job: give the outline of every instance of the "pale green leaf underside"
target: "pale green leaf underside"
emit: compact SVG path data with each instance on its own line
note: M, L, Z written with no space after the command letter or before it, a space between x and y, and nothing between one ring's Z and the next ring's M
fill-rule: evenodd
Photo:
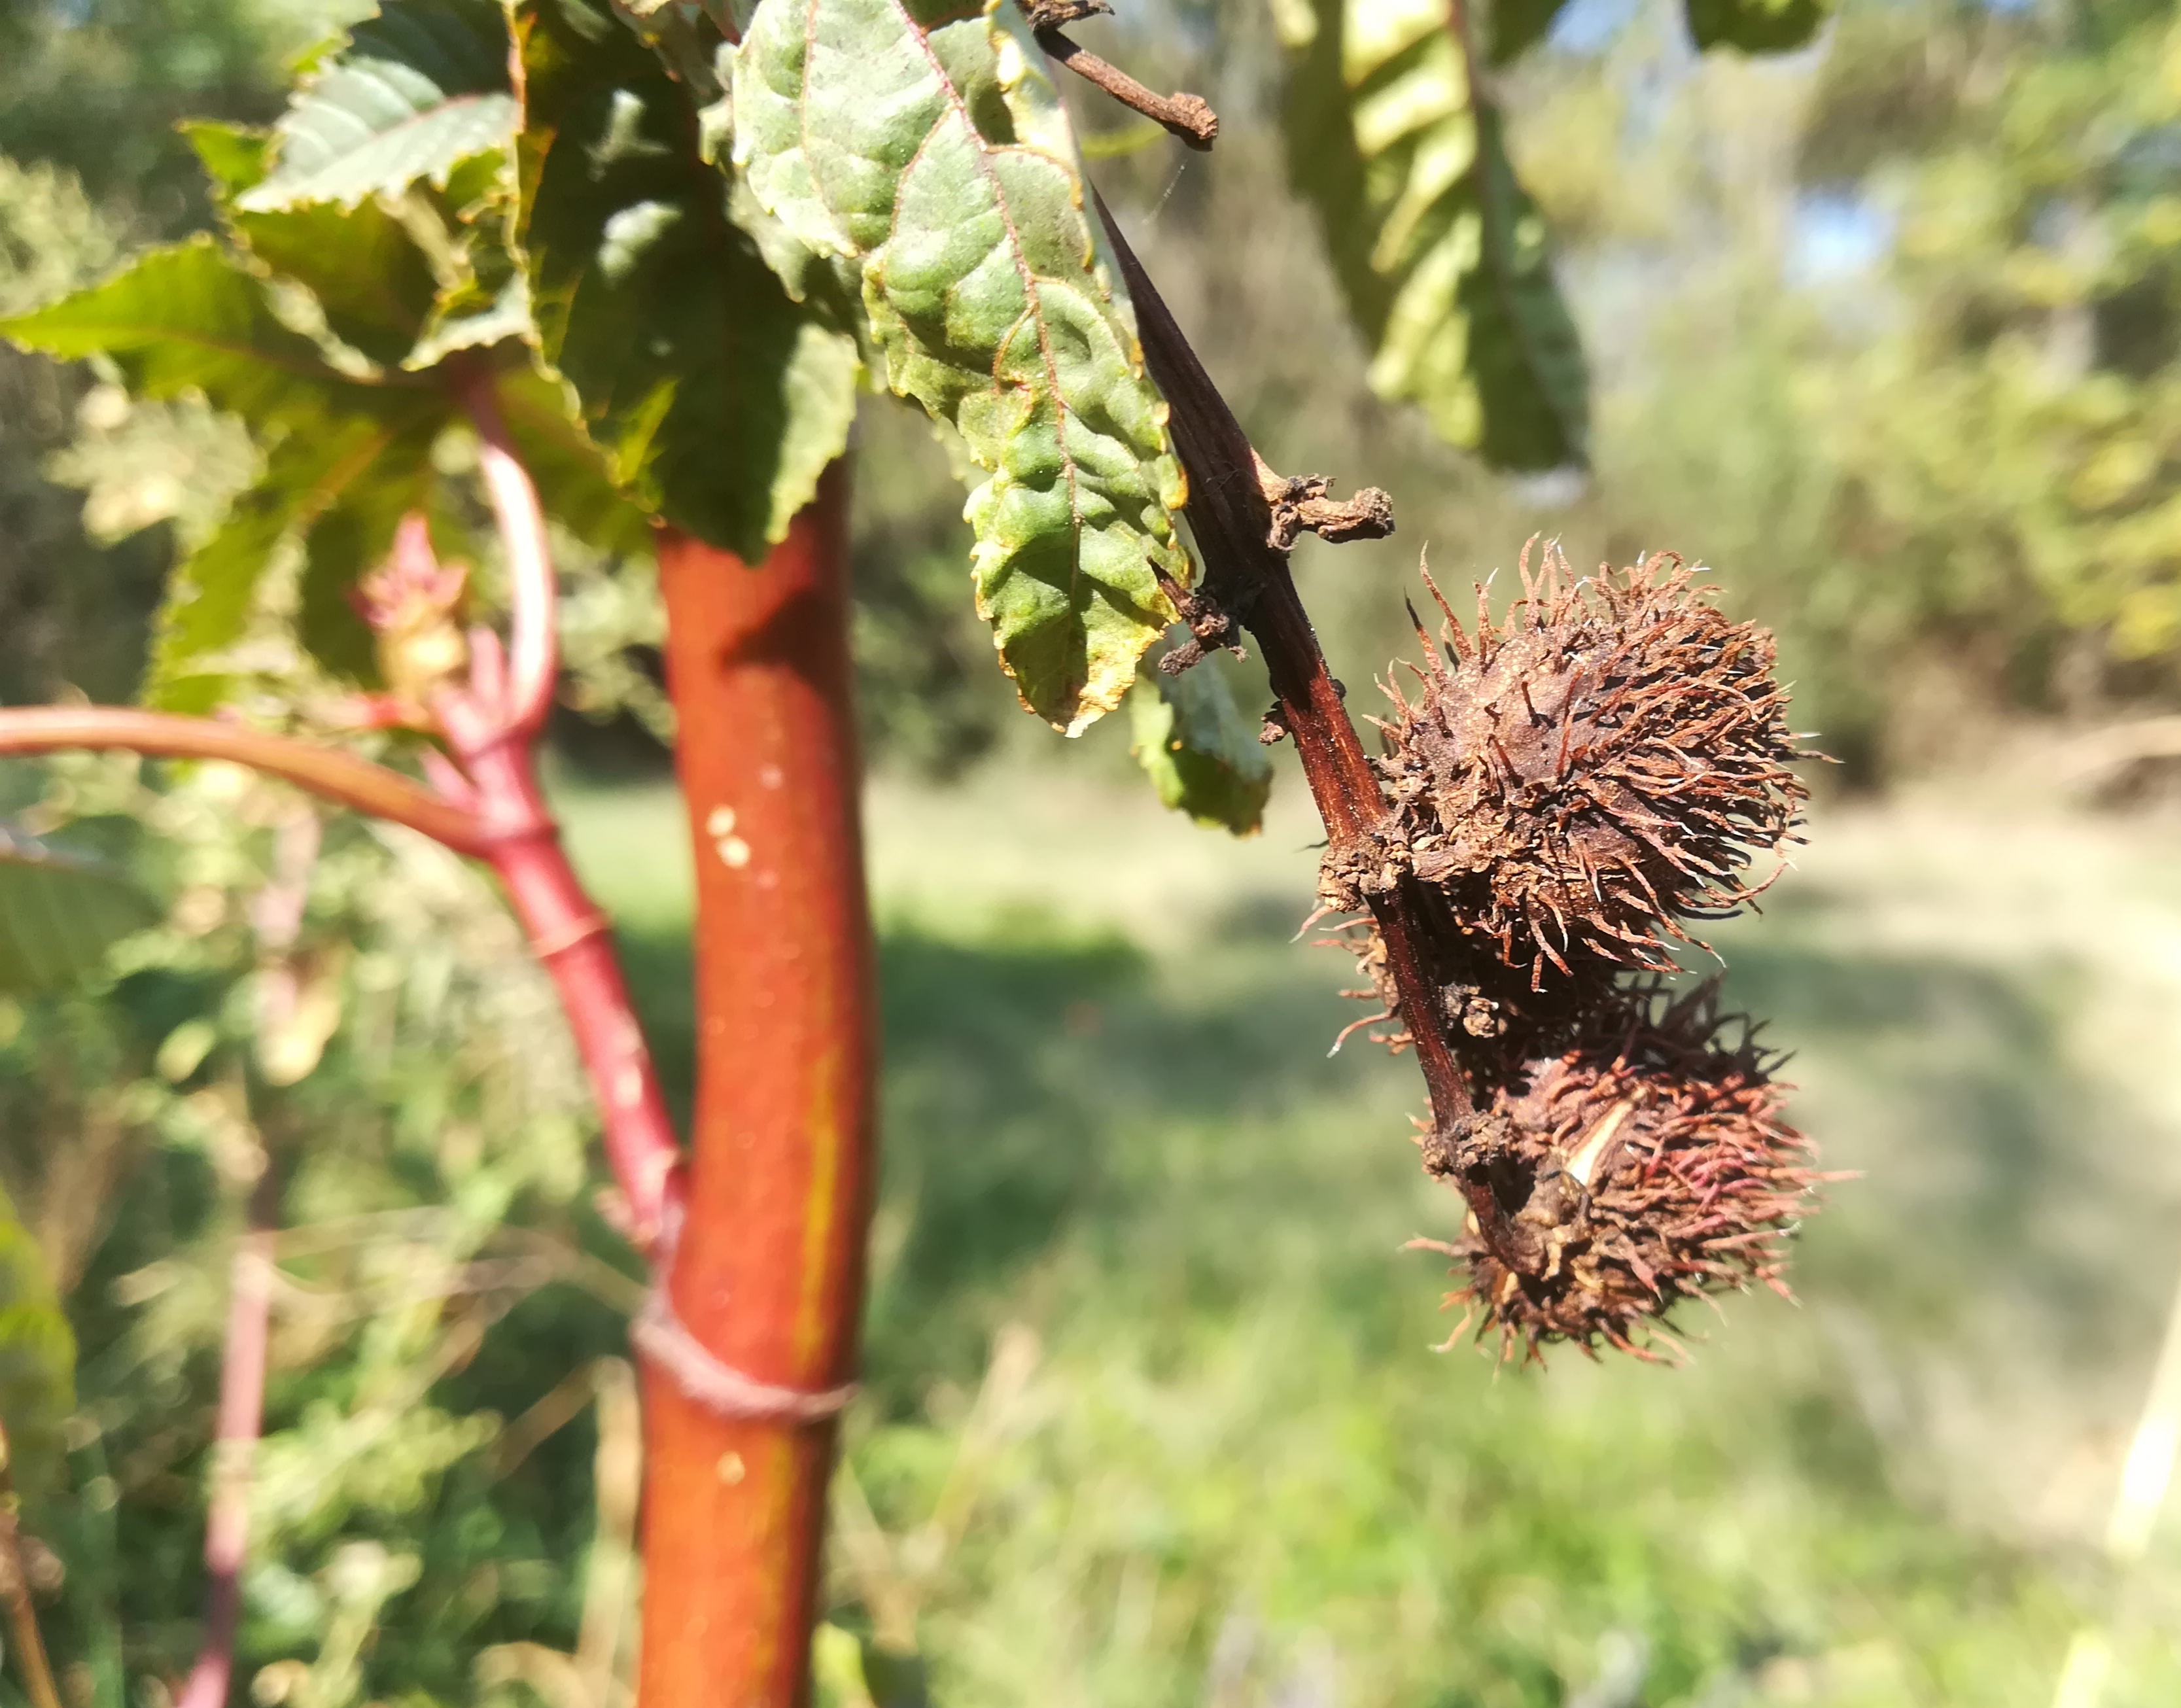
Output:
M1337 273L1372 353L1369 379L1382 397L1420 406L1439 435L1505 467L1538 470L1587 460L1587 379L1577 334L1552 275L1543 222L1511 169L1498 113L1472 98L1469 69L1450 0L1313 0L1314 21L1306 36L1299 34L1287 110L1290 174L1322 216Z
M1223 655L1214 654L1178 676L1147 672L1131 698L1132 751L1166 806L1186 813L1195 821L1245 836L1260 830L1273 780L1273 760L1259 738L1258 726L1241 712L1229 686Z
M956 428L986 478L969 498L978 604L1025 707L1072 733L1120 703L1143 653L1173 617L1151 566L1186 582L1190 572L1172 525L1186 489L1167 439L1165 407L1144 372L1133 316L1093 220L1073 135L1033 39L1012 8L908 6L893 0L762 0L734 65L735 158L758 202L808 247L860 264L864 306L892 388Z
M243 212L262 212L319 201L353 207L374 195L395 193L422 179L444 186L458 163L509 143L516 124L516 105L508 83L505 27L492 0L436 0L430 5L394 6L354 28L348 45L301 88L277 125L275 162L270 173L239 200Z

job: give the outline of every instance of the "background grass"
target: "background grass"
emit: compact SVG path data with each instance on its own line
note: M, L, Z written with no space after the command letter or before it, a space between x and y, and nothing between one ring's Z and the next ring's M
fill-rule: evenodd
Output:
M1292 788L1264 837L1238 846L1164 818L1135 791L988 772L960 791L877 786L870 814L886 1019L885 1172L862 1402L842 1490L837 1620L914 1625L941 1704L1505 1705L2044 1703L2074 1624L2123 1603L2095 1548L2181 1258L2181 889L2168 827L1931 797L1825 813L1763 915L1720 930L1731 996L1766 1016L1830 1165L1858 1171L1805 1231L1794 1307L1767 1295L1683 1316L1695 1356L1680 1372L1560 1353L1548 1370L1499 1370L1475 1350L1438 1355L1440 1264L1396 1249L1411 1234L1449 1235L1457 1208L1416 1171L1408 1118L1422 1101L1411 1067L1358 1040L1331 1061L1344 959L1286 942L1307 906L1314 826ZM577 857L619 914L669 1069L687 1072L686 866L671 792L567 793ZM2174 1700L2173 1546L2163 1540L2125 1600L2112 1705Z

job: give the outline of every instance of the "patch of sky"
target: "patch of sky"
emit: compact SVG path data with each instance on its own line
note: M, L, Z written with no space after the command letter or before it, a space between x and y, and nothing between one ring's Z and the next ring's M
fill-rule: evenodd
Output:
M1809 191L1797 196L1791 223L1786 269L1791 281L1797 285L1822 285L1855 279L1871 272L1886 257L1894 243L1895 223L1891 213L1857 191Z
M1552 46L1568 52L1588 54L1601 53L1633 21L1642 8L1643 0L1567 0L1559 10L1548 39Z

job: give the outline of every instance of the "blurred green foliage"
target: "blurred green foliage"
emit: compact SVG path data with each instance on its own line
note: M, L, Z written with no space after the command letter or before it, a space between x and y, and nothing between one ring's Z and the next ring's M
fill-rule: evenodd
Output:
M1684 1319L1694 1362L1679 1372L1556 1357L1549 1372L1501 1370L1466 1346L1438 1357L1441 1263L1397 1248L1460 1213L1413 1165L1414 1069L1376 1050L1324 1059L1348 968L1286 941L1308 900L1300 814L1275 821L1261 856L1199 855L1125 797L1058 790L1028 827L993 834L989 792L933 801L894 787L878 800L888 1144L863 1407L836 1502L836 1626L883 1655L920 1650L937 1704L986 1708L1021 1702L1558 1708L1564 1704L2021 1705L2046 1701L2071 1623L2117 1598L2088 1550L2122 1445L2099 1434L2137 1402L2172 1271L2129 1254L2170 1246L2178 1179L2163 1158L2181 1111L2154 1062L2099 1042L2172 1036L2177 984L2082 930L2110 909L2132 936L2173 929L2181 900L2156 837L2045 833L1994 861L1995 829L1970 818L1829 819L1768 919L1729 926L1730 995L1775 1017L1828 1165L1857 1169L1799 1244L1796 1308L1765 1294ZM2111 1701L2150 1705L2180 1682L2172 1540L2159 1545ZM2026 905L2057 860L2095 880L2095 895L2041 920ZM1152 924L1127 924L1133 897L1156 882L1173 903ZM861 1701L841 1655L838 1702Z
M1901 866L1948 847L1941 894L2007 835L1899 827L1876 875L1847 871L1736 947L1742 987L1805 1053L1814 1129L1873 1179L1812 1230L1802 1272L1811 1311L1739 1304L1687 1374L1555 1368L1548 1381L1428 1357L1435 1280L1390 1248L1444 1218L1400 1142L1416 1091L1406 1064L1317 1055L1342 1016L1325 970L1281 942L1305 907L1307 831L1274 820L1278 883L1177 885L1173 848L1099 797L1074 797L1043 843L1005 846L956 823L886 931L888 1180L823 1673L842 1706L1092 1702L1484 1708L1780 1702L1994 1705L2043 1701L2069 1624L2112 1596L2073 1525L2039 1528L1969 1476L1985 1439L1957 1418L2134 1370L2164 1276L2110 1256L2170 1249L2156 1122L2121 1075L2171 1042L2128 1030L2172 1009L2085 946L2170 929L2173 899L2084 913L2010 960L1964 940L1875 946ZM2181 47L2168 9L2125 0L2020 8L1849 0L1810 51L1780 63L1695 55L1678 7L1567 13L1502 86L1509 155L1548 225L1593 367L1593 476L1581 491L1498 482L1370 392L1311 220L1281 180L1278 44L1257 5L1177 6L1100 43L1164 86L1204 88L1226 122L1209 165L1159 145L1102 164L1101 180L1273 461L1392 489L1404 532L1386 546L1304 553L1311 604L1353 684L1405 643L1395 597L1423 541L1449 582L1504 565L1534 526L1600 556L1674 546L1719 564L1729 604L1778 626L1808 723L1868 781L1902 774L2009 716L2170 707L2181 611L2173 492L2181 379ZM78 761L4 773L13 821L125 862L165 904L96 992L0 999L0 1178L66 1302L81 1352L66 1483L30 1509L67 1573L45 1612L78 1701L153 1701L193 1652L218 1346L233 1235L254 1214L280 1227L274 1363L243 1650L260 1703L605 1702L627 1666L632 1407L621 1329L632 1266L590 1207L589 1118L544 987L482 882L409 837L329 824L298 893L299 804L228 771ZM212 210L171 117L269 118L306 10L125 3L0 10L0 312L75 288ZM257 469L247 439L200 396L132 400L104 373L0 351L0 699L130 692L160 575ZM969 605L969 536L946 451L898 411L862 425L856 636L867 724L881 766L950 776L1030 743ZM684 1097L691 1025L670 803L605 794L571 803L620 915L654 1042ZM648 570L570 546L571 704L666 733ZM964 912L966 851L999 852L1044 887L1013 911ZM2127 1701L2168 1700L2181 1668L2156 1618L2123 1643ZM1168 897L1159 941L1129 935L1080 898ZM253 898L300 893L298 927L271 947ZM2147 1595L2171 1630L2171 1560L2157 1556Z
M246 1222L277 1227L271 1385L253 1495L241 1659L262 1699L327 1708L375 1695L500 1700L532 1647L612 1669L627 1584L599 1563L629 1554L632 1507L598 1509L592 1460L637 1452L621 1321L639 1293L627 1250L592 1211L588 1092L564 1042L555 998L482 876L413 834L317 818L293 793L226 766L201 766L157 784L130 760L58 760L22 816L86 837L134 820L152 832L140 857L171 903L162 921L119 946L106 988L6 1004L0 1037L0 1175L69 1300L80 1349L68 1487L32 1503L30 1523L67 1567L47 1633L82 1701L119 1706L143 1678L178 1679L195 1652L203 1514L230 1254Z

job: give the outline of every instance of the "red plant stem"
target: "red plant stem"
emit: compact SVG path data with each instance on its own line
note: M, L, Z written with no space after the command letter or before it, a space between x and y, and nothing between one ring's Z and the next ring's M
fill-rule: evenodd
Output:
M533 737L542 728L550 710L558 666L555 616L558 588L543 510L533 482L512 448L489 370L473 367L461 370L456 390L480 436L480 473L492 506L507 561L510 616L504 727L511 733Z
M225 760L282 778L338 804L406 826L489 865L501 880L529 942L553 978L601 1110L606 1154L628 1208L629 1235L643 1250L657 1243L680 1152L647 1046L635 1020L608 923L587 895L560 842L558 829L538 785L528 739L478 732L466 758L478 804L476 811L451 803L396 772L340 751L221 721L104 706L0 710L0 755L29 755L73 749L127 749L153 756Z
M252 1462L262 1427L274 1251L272 1230L252 1225L240 1236L232 1261L229 1300L214 1451L213 1484L208 1512L204 1549L207 1582L203 1633L197 1659L177 1700L177 1708L224 1708L229 1695L240 1607L240 1575L247 1544Z
M570 862L535 773L534 744L549 708L558 665L555 612L558 590L539 495L508 438L489 377L473 373L460 381L463 401L480 435L482 465L509 564L511 620L504 680L485 704L483 671L474 677L472 693L448 693L437 707L450 746L461 762L486 830L483 856L500 879L530 945L552 977L599 1107L606 1156L626 1204L628 1235L641 1251L653 1252L663 1236L682 1156L647 1042L635 1017L609 921L592 901Z
M450 747L461 763L459 802L385 767L341 751L225 721L97 705L0 710L0 755L41 754L73 749L123 749L157 756L231 760L282 778L336 804L405 825L489 865L500 879L528 942L553 979L599 1106L606 1154L626 1204L628 1236L647 1252L660 1241L681 1154L647 1044L636 1021L608 921L591 901L568 859L536 776L533 746L548 710L558 665L555 622L557 589L538 495L509 440L489 376L467 374L459 384L482 440L482 466L509 563L512 638L504 667L489 634L479 644L469 686L444 691L435 706Z
M571 864L538 781L527 739L501 740L465 757L494 838L483 855L500 881L531 948L551 977L599 1107L604 1149L628 1213L626 1232L640 1250L652 1252L662 1238L682 1154L645 1038L636 1020L609 921L592 901Z
M183 716L123 707L82 705L0 710L0 755L34 755L74 749L126 749L150 756L225 760L279 777L336 804L406 826L462 854L482 856L489 848L490 832L476 815L443 799L400 773L340 750L219 720Z
M681 1323L714 1357L759 1382L818 1391L845 1381L854 1360L872 1184L873 977L863 872L847 631L845 464L835 463L784 540L758 568L671 529L660 535L660 581L670 623L665 661L680 728L676 753L697 849L698 1080L686 1213L667 1285ZM697 1403L657 1362L646 1363L645 1599L639 1700L645 1708L796 1708L804 1701L833 1426L728 1418Z

